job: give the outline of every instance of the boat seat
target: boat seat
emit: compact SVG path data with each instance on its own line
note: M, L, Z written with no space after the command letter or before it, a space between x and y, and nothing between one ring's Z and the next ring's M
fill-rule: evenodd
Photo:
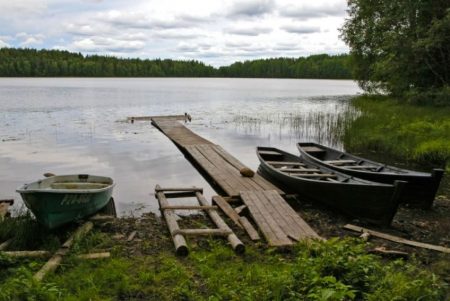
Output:
M302 148L305 152L310 153L322 153L326 152L325 150L315 146L303 146Z
M374 169L378 167L376 166L372 166L356 165L351 165L347 166L340 166L338 167L352 169L354 170L357 169Z
M337 175L333 174L296 174L298 173L292 175L296 177L313 178L337 178Z
M278 169L280 171L292 173L293 172L298 172L302 173L307 172L320 172L320 169L312 168L275 168Z
M334 165L347 164L351 164L358 163L354 160L326 160L323 162Z
M280 153L275 151L259 151L259 154L263 155L276 156L281 156L282 158L283 154Z

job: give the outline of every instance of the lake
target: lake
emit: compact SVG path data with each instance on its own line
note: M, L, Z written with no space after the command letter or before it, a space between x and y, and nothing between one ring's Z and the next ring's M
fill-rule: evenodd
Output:
M204 186L206 197L210 198L215 192L170 140L147 122L126 123L126 116L168 115L189 113L193 119L188 125L193 131L215 143L219 144L245 164L256 170L258 163L255 153L255 146L274 146L296 153L295 142L310 140L337 147L343 148L338 136L342 128L342 121L351 108L348 99L361 92L355 82L343 80L254 79L144 78L0 78L0 197L15 197L17 207L21 206L20 196L14 192L17 187L42 177L45 172L59 174L86 173L110 176L117 182L114 192L118 212L123 215L138 214L143 211L157 211L158 206L153 193L156 184L163 186Z

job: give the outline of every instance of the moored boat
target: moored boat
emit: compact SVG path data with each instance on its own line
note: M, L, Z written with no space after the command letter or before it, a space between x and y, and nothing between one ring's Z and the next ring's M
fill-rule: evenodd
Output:
M115 184L111 178L84 174L70 175L53 176L28 184L22 186L16 190L20 194L25 204L35 216L38 222L51 229L83 218L92 215L107 205L112 195L113 188Z
M402 203L406 203L414 207L419 207L425 209L431 208L442 177L444 172L442 169L435 169L430 173L420 172L398 168L363 158L341 151L315 143L307 142L302 143L296 143L301 155L304 159L337 171L363 179L383 183L391 184L398 180L406 181L407 183L400 199Z
M261 164L258 171L266 178L283 187L285 191L296 193L312 201L316 201L334 208L349 215L368 222L381 225L389 225L397 210L404 182L398 181L394 184L382 184L355 178L305 160L297 156L275 148L267 147L257 147L257 155Z

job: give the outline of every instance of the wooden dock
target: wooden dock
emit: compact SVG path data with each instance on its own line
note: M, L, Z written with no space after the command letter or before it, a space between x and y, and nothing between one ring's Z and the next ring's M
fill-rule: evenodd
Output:
M316 232L292 209L282 197L284 192L258 174L251 177L243 177L239 171L246 166L221 147L194 133L180 122L185 116L161 116L151 117L152 124L162 132L178 146L191 160L195 162L204 173L224 192L225 196L241 199L248 207L250 214L271 246L286 246L291 245L296 241L307 238L320 238ZM136 116L134 120L140 120Z

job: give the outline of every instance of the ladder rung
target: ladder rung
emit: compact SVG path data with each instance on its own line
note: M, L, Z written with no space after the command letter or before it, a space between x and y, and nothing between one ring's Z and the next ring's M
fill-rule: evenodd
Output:
M172 205L168 206L165 206L161 207L161 210L209 210L214 209L212 210L216 210L219 208L216 206L212 206L194 205Z
M175 231L171 233L173 235L172 236L177 234L186 235L205 235L210 236L208 235L221 236L229 236L227 235L234 233L231 231L220 229L181 229Z
M177 188L170 188L156 187L155 190L157 192L163 192L172 191L181 192L190 191L199 192L203 192L203 188L195 187Z

